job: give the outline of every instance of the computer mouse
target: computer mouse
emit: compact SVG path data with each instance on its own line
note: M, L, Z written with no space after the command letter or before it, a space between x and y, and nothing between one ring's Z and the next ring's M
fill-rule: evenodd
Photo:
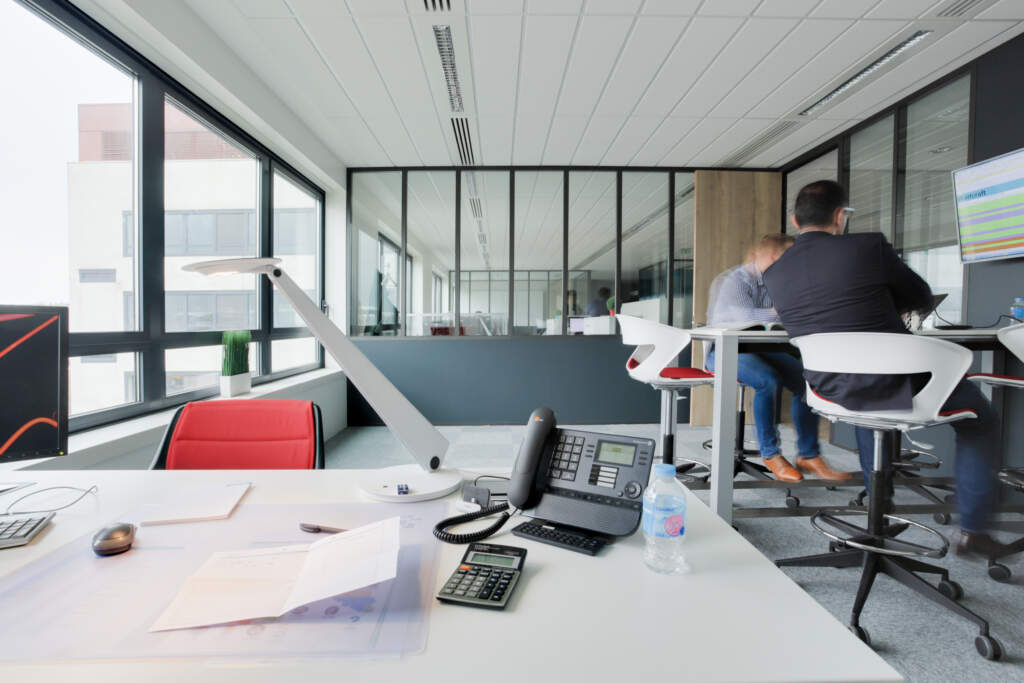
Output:
M130 549L135 537L135 525L128 523L118 523L106 527L100 530L93 536L92 547L95 553L100 556L107 556L122 553Z

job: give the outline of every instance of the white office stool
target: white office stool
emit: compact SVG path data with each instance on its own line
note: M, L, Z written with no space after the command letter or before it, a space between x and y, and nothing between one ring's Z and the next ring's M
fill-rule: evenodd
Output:
M1002 652L1001 644L989 635L988 621L956 602L964 595L961 586L950 579L946 569L920 561L916 557L944 557L950 544L939 532L914 521L887 513L892 501L883 458L887 433L891 456L899 453L900 433L977 417L973 410L939 412L971 363L971 351L942 340L903 334L871 333L825 333L796 338L791 341L800 349L805 369L818 372L861 374L904 374L931 373L927 384L914 396L911 410L851 411L816 394L808 384L807 405L829 420L871 429L874 434L874 464L870 476L869 510L840 509L819 511L810 518L813 528L830 539L834 552L776 561L777 566L863 567L849 629L870 645L869 633L860 625L860 615L876 576L882 572L936 603L977 624L980 631L974 642L978 651L985 659L1000 659ZM928 547L894 538L910 526L934 535L940 541L939 547ZM867 527L860 527L840 517L853 514L867 515ZM921 578L918 573L939 575L937 587Z
M988 575L995 580L1003 582L1008 581L1012 575L1010 569L996 560L1024 551L1024 537L1005 547L998 557L989 558ZM1017 324L1002 329L996 334L999 341L1020 360L1024 363L1024 324ZM998 387L1024 388L1024 377L1018 377L985 373L975 373L967 376L970 380ZM1005 485L1018 491L1024 492L1024 469L1003 468L998 474L999 480ZM998 523L997 528L1018 529L1017 525Z
M675 458L675 438L677 427L677 403L679 390L714 384L714 375L698 368L686 367L676 367L669 365L691 344L691 336L688 331L639 318L619 314L614 317L619 323L624 344L635 345L635 349L627 361L626 368L631 378L644 383L661 392L661 450L664 463L676 464L677 472L690 480L706 480L711 466L696 460L687 458Z

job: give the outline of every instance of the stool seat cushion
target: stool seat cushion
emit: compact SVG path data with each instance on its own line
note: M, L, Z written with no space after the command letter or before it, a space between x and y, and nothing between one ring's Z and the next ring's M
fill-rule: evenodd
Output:
M698 368L688 367L668 367L661 370L660 376L669 379L687 379L714 380L714 374Z

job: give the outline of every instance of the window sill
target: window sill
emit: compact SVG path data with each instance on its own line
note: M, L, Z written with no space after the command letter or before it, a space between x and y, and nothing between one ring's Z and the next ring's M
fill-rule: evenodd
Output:
M35 469L38 465L42 469L78 469L92 467L128 452L146 448L161 440L166 428L179 406L169 409L121 421L70 435L68 442L69 455L57 458L45 458L0 464L0 469ZM249 393L234 398L241 399L276 398L284 397L298 389L304 390L344 378L342 371L336 368L324 368L257 385ZM204 400L223 400L218 395ZM61 467L54 467L58 462Z

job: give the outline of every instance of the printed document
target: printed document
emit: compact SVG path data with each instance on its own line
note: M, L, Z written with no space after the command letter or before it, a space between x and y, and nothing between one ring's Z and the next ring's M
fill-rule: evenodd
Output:
M310 545L292 545L244 551L217 552L194 574L187 579L175 598L150 629L154 632L228 623L248 619L279 617L298 607L395 578L400 544L399 517L393 517L322 539Z
M251 486L249 482L228 484L206 484L190 486L177 490L166 500L141 506L140 524L144 526L227 519L232 513Z

